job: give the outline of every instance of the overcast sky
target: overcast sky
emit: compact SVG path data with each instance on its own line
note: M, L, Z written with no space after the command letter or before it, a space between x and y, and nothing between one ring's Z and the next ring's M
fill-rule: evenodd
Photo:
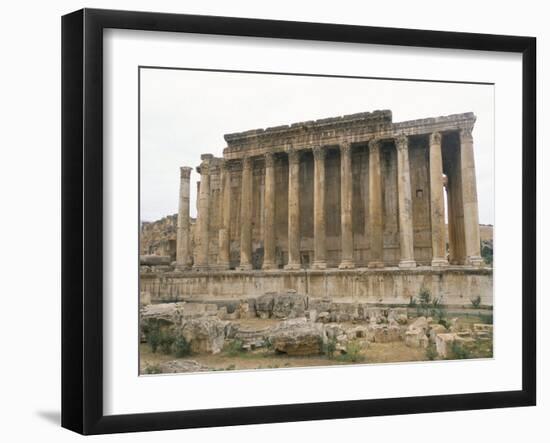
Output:
M155 69L141 69L141 221L153 221L178 212L179 166L193 166L191 178L191 215L196 216L196 182L201 178L194 168L199 165L201 153L210 153L220 157L225 146L224 134L309 120L390 108L395 122L473 111L478 118L473 131L479 205L480 223L494 224L494 86L425 82L336 78Z

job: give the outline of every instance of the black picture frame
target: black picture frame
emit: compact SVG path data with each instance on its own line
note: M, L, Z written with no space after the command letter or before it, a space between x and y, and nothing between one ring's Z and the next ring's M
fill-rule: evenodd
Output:
M526 37L433 31L191 15L85 9L63 16L62 21L62 426L83 434L95 434L326 419L525 406L536 405L536 38ZM103 201L103 30L108 28L307 40L507 52L521 54L523 70L522 125L523 244L522 281L522 389L515 391L493 392L299 404L290 404L106 416L103 412L103 339L102 335Z

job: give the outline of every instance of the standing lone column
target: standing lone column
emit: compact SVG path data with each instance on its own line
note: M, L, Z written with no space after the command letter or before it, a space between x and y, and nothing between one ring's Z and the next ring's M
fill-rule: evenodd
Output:
M240 221L241 225L240 240L240 261L239 270L251 270L252 268L251 258L252 234L251 230L252 204L252 162L250 157L243 158L242 180L241 203L241 208Z
M410 171L408 149L408 139L405 135L396 139L397 155L398 194L399 220L400 248L401 256L400 258L399 267L407 268L417 266L414 257L413 223L412 212L412 201L411 192Z
M288 200L288 252L289 258L285 269L291 270L300 269L300 204L299 195L300 189L299 184L300 156L299 152L292 149L288 151L289 167Z
M222 224L219 233L219 244L218 267L221 269L229 269L230 265L230 244L229 240L230 228L230 215L231 193L231 179L228 161L224 161L222 165L222 175L221 179L222 189Z
M325 209L325 159L326 151L324 147L313 147L314 163L314 259L312 265L312 269L326 269L326 232Z
M430 177L431 215L432 247L432 266L447 266L448 262L446 255L445 232L445 219L442 159L441 142L442 138L440 132L435 132L430 135L429 148Z
M180 167L180 182L179 205L177 224L176 262L176 269L181 270L188 269L190 260L189 259L190 254L189 241L190 222L189 218L190 214L190 176L192 168L188 167Z
M341 184L341 239L342 245L341 262L339 266L340 269L347 269L354 268L353 252L354 250L353 243L352 220L352 191L353 187L351 157L351 144L347 142L340 145L340 166L341 170L340 174Z
M201 175L201 179L198 203L197 232L196 240L197 246L196 259L193 268L197 270L204 270L208 269L209 235L209 211L210 189L210 162L213 157L211 154L203 154L201 157L202 162L200 166L197 170Z
M480 254L480 242L479 221L475 167L475 163L473 145L472 128L465 128L460 130L461 156L462 192L463 201L466 263L475 266L480 266L484 264Z
M368 142L369 148L369 226L370 248L370 259L368 265L369 268L375 268L384 267L383 258L383 223L382 200L382 189L380 165L380 140L373 139Z
M262 269L267 270L271 270L276 268L275 257L275 231L274 227L275 223L275 182L274 159L274 155L268 152L265 156L265 166L264 211L264 256Z

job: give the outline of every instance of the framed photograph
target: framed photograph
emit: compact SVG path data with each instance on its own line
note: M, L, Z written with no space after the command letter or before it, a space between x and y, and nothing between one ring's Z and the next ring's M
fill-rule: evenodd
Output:
M62 18L62 252L62 426L80 433L92 434L522 406L536 403L535 270L536 251L535 38L235 18L83 9Z

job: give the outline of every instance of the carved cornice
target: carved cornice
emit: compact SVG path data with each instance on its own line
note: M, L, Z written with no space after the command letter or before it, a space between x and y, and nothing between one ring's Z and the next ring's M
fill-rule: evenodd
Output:
M385 140L392 140L400 136L427 136L434 132L446 133L451 132L457 132L464 128L473 127L476 117L472 112L393 123L382 117L374 118L363 117L359 114L352 118L339 117L309 122L304 122L259 130L254 130L225 136L228 145L224 150L224 157L233 160L241 159L244 155L263 156L268 152L287 152L288 145L297 150L310 150L317 146L337 146L347 142L358 144L362 144L375 137Z

